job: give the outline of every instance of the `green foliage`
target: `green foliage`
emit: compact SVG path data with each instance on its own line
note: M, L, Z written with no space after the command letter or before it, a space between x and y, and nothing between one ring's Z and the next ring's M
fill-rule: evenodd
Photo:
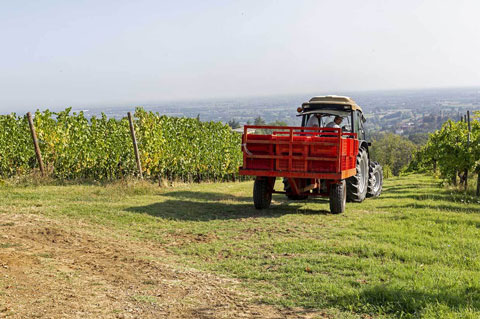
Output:
M13 114L0 116L0 176L9 176L26 173L35 163L34 157L35 155L31 140L28 123L26 117L18 117L14 112Z
M266 125L266 123L264 119L259 116L258 117L254 119L254 125Z
M388 164L382 167L383 169L383 178L386 179L393 177L393 173L389 165Z
M377 140L372 140L372 146L370 149L370 155L372 159L378 161L384 168L384 173L386 168L390 168L392 175L399 175L402 168L409 164L410 160L412 159L412 155L417 148L415 144L409 140L399 135L389 133L380 135Z
M410 165L410 170L440 172L441 176L448 181L453 180L459 172L470 171L480 172L480 122L475 117L471 123L470 143L469 139L468 124L464 122L455 122L450 120L443 124L442 128L429 135L427 143L415 154L415 158Z
M164 178L189 180L222 179L235 173L241 161L240 136L224 124L212 122L201 122L196 119L166 117L138 108L135 114L135 127L145 176L155 178L159 176ZM64 179L80 178L93 179L115 179L135 174L136 167L129 127L127 118L117 120L103 115L99 118L94 117L87 119L82 112L70 114L71 108L58 113L47 111L35 113L34 122L43 159L51 176ZM26 174L38 165L36 159L26 118L12 114L0 116L0 160L0 177Z
M233 129L236 129L241 127L240 123L235 119L231 119L227 124Z
M418 146L421 146L426 144L428 140L429 134L427 133L413 133L408 136L408 139Z
M288 126L288 124L284 121L276 120L276 121L269 123L268 124L268 125L275 126Z
M241 163L241 150L239 146L241 142L241 135L232 131L229 127L219 122L199 122L194 119L169 117L147 112L142 109L137 109L134 116L138 118L136 130L141 154L142 167L145 167L145 173L150 176L161 176L171 179L193 180L200 181L206 179L223 179L228 176L236 173Z
M254 121L258 122L262 122L263 121L263 124L257 124L259 125L278 126L288 126L288 124L286 122L277 120L273 122L269 123L266 123L259 117ZM269 135L267 134L272 134L274 130L270 129L258 129L254 132L257 134L264 134ZM259 119L262 121L257 121L257 119ZM257 125L256 123L255 125Z

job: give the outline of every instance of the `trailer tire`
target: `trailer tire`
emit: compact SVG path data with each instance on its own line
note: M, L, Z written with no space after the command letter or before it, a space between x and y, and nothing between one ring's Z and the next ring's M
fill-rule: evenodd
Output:
M308 195L295 195L291 194L291 188L288 178L283 178L284 188L285 193L286 191L286 195L289 200L304 200L308 198Z
M253 197L254 205L256 209L264 209L269 208L272 198L272 191L271 187L267 178L263 178L261 179L257 178L254 183L253 193Z
M368 186L367 197L379 197L382 191L383 183L383 170L381 165L377 162L372 162L370 163L369 172L369 177Z
M342 180L341 182L333 184L330 185L330 196L329 200L330 204L330 209L331 213L335 214L339 214L344 212L345 211L346 199L346 184L345 180Z
M353 202L362 202L365 198L367 194L368 187L369 173L369 162L367 150L363 148L360 148L356 160L356 175L350 177L346 180L347 190L347 200Z

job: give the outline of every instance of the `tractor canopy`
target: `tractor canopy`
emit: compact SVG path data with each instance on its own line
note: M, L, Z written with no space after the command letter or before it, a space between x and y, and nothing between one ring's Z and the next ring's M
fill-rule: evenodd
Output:
M318 120L318 125L321 127L325 127L334 120L335 116L339 116L343 119L342 124L342 130L359 134L359 139L363 140L365 137L363 126L363 124L366 120L363 114L361 107L352 99L348 97L342 96L328 95L330 96L317 96L312 98L307 102L303 103L301 107L298 110L297 116L302 117L302 126L310 126L309 121L314 114L319 115Z
M310 99L309 101L302 104L302 113L312 111L326 109L330 110L347 111L359 111L363 113L361 107L356 104L351 98L343 96L338 96L330 95L328 96L317 96Z

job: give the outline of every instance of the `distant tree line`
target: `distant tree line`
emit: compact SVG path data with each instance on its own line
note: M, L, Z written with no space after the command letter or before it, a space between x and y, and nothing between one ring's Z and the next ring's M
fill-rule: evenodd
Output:
M279 121L277 120L273 122L267 123L266 122L261 116L259 116L254 119L253 125L260 126L264 125L273 126L287 126L287 123L283 121ZM234 118L227 123L232 129L236 129L241 127L241 123ZM265 135L266 134L272 130L259 130L259 135L262 131ZM252 124L249 119L246 123L246 125L252 125Z

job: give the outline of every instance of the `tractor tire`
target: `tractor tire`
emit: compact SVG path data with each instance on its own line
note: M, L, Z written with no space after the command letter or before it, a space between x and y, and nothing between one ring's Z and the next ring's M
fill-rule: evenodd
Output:
M367 194L368 187L369 171L369 161L367 152L365 148L360 148L357 156L356 163L356 168L357 172L356 175L350 177L346 180L347 188L347 200L353 202L362 202L365 198Z
M383 170L381 165L377 162L372 162L370 163L369 174L368 189L367 193L367 197L379 197L382 191L383 183Z
M329 195L330 209L331 213L335 214L339 214L344 212L345 211L346 199L347 195L346 188L346 184L345 180L342 180L341 182L333 184L330 185L330 197Z
M265 179L259 179L257 178L254 183L253 193L253 197L254 205L256 209L265 209L269 208L271 203L272 197L272 190L270 185L268 179L264 178Z
M287 178L284 178L283 180L284 186L284 190L286 193L287 198L290 200L304 200L308 198L308 195L295 195L291 194L291 187Z

